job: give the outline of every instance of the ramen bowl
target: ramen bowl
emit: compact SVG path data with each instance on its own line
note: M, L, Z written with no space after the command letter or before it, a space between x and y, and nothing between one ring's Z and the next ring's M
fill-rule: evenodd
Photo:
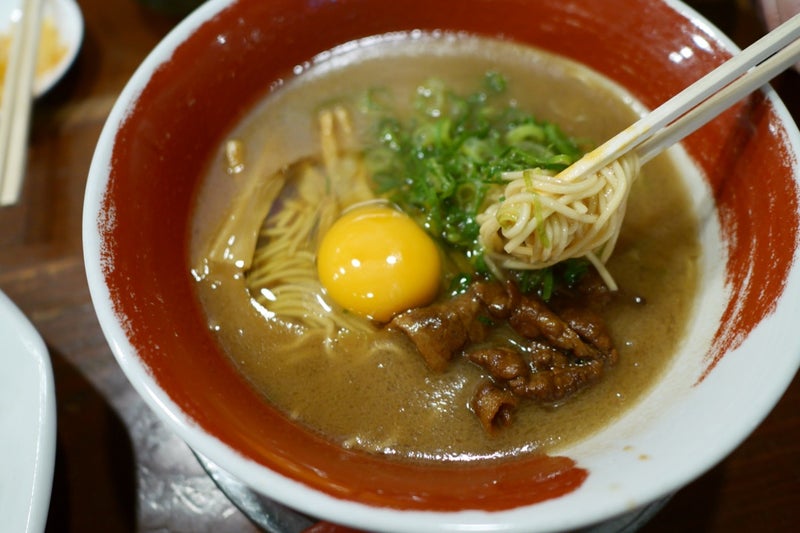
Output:
M685 140L675 155L684 167L693 210L700 221L699 287L688 326L668 367L641 400L603 428L549 455L523 454L513 459L472 461L457 465L402 461L342 447L301 426L265 400L237 370L219 346L198 302L188 260L194 200L209 160L235 125L267 94L341 45L397 32L453 32L496 38L530 45L579 62L623 86L643 108L654 108L737 51L731 41L694 11L677 1L642 2L615 0L607 2L488 0L401 1L213 0L201 6L164 39L137 70L119 98L100 137L87 184L84 223L85 262L92 298L102 329L123 371L144 400L190 447L262 495L321 519L373 531L550 531L575 529L607 521L663 499L719 462L748 436L780 398L800 364L800 339L793 329L800 312L800 284L800 134L783 105L770 89L747 98Z

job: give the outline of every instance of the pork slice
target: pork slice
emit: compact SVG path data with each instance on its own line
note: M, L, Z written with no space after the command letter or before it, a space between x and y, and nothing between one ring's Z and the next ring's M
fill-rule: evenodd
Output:
M549 308L537 296L523 296L510 316L509 321L510 326L521 335L529 339L545 339L556 348L570 352L580 358L593 358L597 357L597 351L582 340L576 331L553 311Z
M477 390L471 402L471 408L478 418L486 433L491 435L495 433L497 429L507 426L511 423L513 413L517 406L519 401L509 390L500 388L488 381L481 384Z
M470 351L466 354L469 360L483 368L495 379L508 381L521 376L527 376L530 372L530 368L523 355L519 352L510 348L504 347L487 347Z
M402 331L411 340L432 370L443 371L455 354L470 342L479 342L486 338L488 326L481 318L481 304L470 295L465 294L444 302L410 310L398 315L390 322L388 327Z

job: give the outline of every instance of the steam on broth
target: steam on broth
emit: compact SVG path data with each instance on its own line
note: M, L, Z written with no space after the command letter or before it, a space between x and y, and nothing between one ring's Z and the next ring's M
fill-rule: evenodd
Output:
M358 305L332 298L320 278L318 249L327 232L348 208L377 197L373 169L363 158L375 126L370 106L378 102L402 122L415 114L412 96L433 77L452 93L473 94L486 73L500 73L507 84L501 96L510 105L558 127L572 140L605 140L634 121L640 111L626 94L585 67L539 51L509 43L459 35L392 35L337 49L273 92L237 127L211 163L195 204L191 257L198 295L214 335L239 370L266 399L289 416L343 446L414 460L470 460L557 449L583 438L609 423L642 395L660 375L680 341L692 307L697 279L697 225L677 169L666 155L658 157L642 168L642 177L632 185L628 209L614 254L605 266L620 289L603 304L602 315L614 344L614 364L604 364L602 378L566 397L540 401L521 401L513 413L513 423L496 431L481 424L473 412L476 390L491 380L485 368L464 357L454 357L436 370L420 355L416 341L387 319L376 322L351 311ZM469 252L459 254L439 245L437 258L442 263L436 303L447 299L452 283L462 272L477 274ZM500 326L484 339L513 347L525 344L510 327ZM411 272L421 272L433 256L422 256L411 263ZM417 250L425 246L397 229L390 229ZM383 215L393 207L380 200L367 206ZM426 307L425 299L401 305ZM385 239L372 238L370 248Z

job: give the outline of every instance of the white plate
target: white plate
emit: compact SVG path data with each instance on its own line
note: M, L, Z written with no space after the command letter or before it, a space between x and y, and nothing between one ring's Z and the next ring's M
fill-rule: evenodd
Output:
M59 63L37 77L34 84L34 92L36 96L40 96L49 90L67 71L76 57L82 43L84 31L84 21L80 10L75 0L45 0L43 13L43 17L48 18L54 22L58 31L60 43L66 48L66 52ZM12 20L20 16L23 0L0 0L0 33L8 36Z
M45 529L50 499L55 459L56 429L56 412L53 373L47 349L43 341L29 321L5 295L0 291L0 517L2 530L12 532L39 533Z

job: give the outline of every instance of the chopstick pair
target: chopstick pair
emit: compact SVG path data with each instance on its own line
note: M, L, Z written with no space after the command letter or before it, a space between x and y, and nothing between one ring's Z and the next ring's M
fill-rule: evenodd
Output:
M558 177L568 180L596 172L629 152L636 150L642 164L701 127L748 94L760 88L777 75L800 60L800 13L791 18L727 61L594 150L560 173Z
M25 170L30 114L33 96L33 87L41 25L43 0L21 0L22 7L21 18L12 25L9 58L0 107L0 206L11 205L18 201Z

